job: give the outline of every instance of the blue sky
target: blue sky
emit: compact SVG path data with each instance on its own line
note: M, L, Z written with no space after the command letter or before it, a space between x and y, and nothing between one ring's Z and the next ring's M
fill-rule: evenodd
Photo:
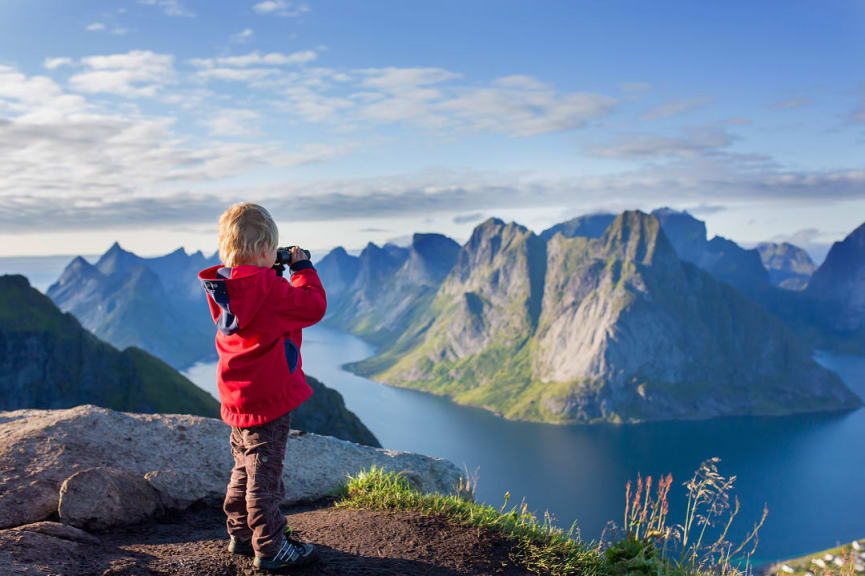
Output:
M217 214L235 200L256 200L269 207L279 221L284 241L325 249L337 244L355 247L423 231L441 231L463 240L478 221L490 215L516 220L538 231L577 213L668 205L691 211L708 222L709 230L747 244L767 239L794 239L818 254L865 219L865 2L407 2L126 0L122 1L4 0L0 5L0 199L0 255L102 252L116 239L137 253L156 254L180 246L213 250Z

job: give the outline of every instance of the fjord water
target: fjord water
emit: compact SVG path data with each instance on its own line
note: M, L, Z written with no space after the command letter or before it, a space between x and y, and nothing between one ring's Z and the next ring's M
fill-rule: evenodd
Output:
M559 525L568 528L575 519L585 539L599 538L608 520L622 522L625 483L638 475L674 474L670 517L679 522L685 511L683 484L703 460L716 456L721 458L720 472L737 476L735 492L743 507L732 531L740 537L760 515L765 501L770 514L761 532L756 560L765 562L802 554L865 536L865 409L850 413L771 418L732 418L708 421L651 423L638 425L563 426L507 421L481 409L456 405L443 398L421 392L385 386L342 370L341 364L371 356L373 348L352 335L320 327L304 330L303 353L304 370L343 394L347 406L357 414L386 448L408 450L448 459L478 473L478 500L500 507L508 490L513 504L525 498L531 511L552 511ZM865 396L865 359L821 354L818 361L837 372L858 395ZM186 373L194 381L215 395L214 364L199 364Z

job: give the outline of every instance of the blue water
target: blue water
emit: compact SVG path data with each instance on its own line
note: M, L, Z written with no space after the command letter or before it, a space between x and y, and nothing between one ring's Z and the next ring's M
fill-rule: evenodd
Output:
M757 560L765 562L806 553L865 536L865 410L842 414L770 418L733 418L696 422L669 422L638 425L560 426L503 420L484 410L457 405L431 394L385 386L342 370L339 365L371 356L374 349L354 336L318 327L304 330L303 355L305 370L342 393L348 406L364 421L385 447L414 451L448 459L479 474L478 499L499 507L507 490L514 502L524 498L534 511L550 510L565 529L575 520L585 539L598 538L608 520L619 521L623 514L624 484L638 474L674 474L671 517L678 522L684 514L684 483L702 461L714 456L721 457L720 472L737 476L735 491L743 507L732 533L740 537L759 517L765 502L770 514L760 534ZM818 361L838 372L853 390L865 397L865 359L820 354ZM187 375L215 395L213 365L197 365Z
M738 475L735 492L743 505L734 533L740 536L759 516L765 501L770 515L760 534L758 560L768 561L800 555L865 536L865 409L850 413L776 418L735 418L698 422L673 422L623 426L561 426L507 421L481 409L460 406L433 395L385 386L342 370L341 364L370 356L374 349L354 336L318 327L304 330L303 354L305 370L342 393L348 405L369 427L385 447L408 450L445 458L479 474L478 499L499 507L507 490L512 493L512 502L525 498L531 509L541 512L548 508L565 528L576 520L585 538L598 538L608 520L621 520L625 483L638 474L674 474L671 518L679 522L684 512L682 484L702 460L715 456L721 457L721 473ZM0 259L0 273L24 273L43 292L57 277L71 257ZM865 357L846 357L818 354L818 362L837 372L856 393L865 398ZM191 368L186 374L201 387L216 395L213 364L202 364Z

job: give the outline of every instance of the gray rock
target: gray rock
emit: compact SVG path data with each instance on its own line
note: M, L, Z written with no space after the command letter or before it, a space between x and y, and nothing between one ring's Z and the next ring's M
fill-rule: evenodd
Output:
M82 563L86 561L88 553L94 545L99 545L99 539L79 529L54 522L38 522L0 531L0 574L38 575L53 574L77 574Z
M90 405L64 410L23 410L0 413L0 528L27 524L48 518L58 510L60 488L66 479L78 472L97 467L108 467L132 473L146 480L158 492L162 506L182 508L194 502L221 504L233 462L228 441L230 430L221 420L188 415L136 414L118 412ZM419 478L420 486L427 492L452 492L459 483L460 473L456 466L448 461L406 452L372 448L325 436L308 433L292 435L288 441L283 479L286 487L286 504L319 499L337 489L347 476L373 465L395 471L409 471Z
M113 526L137 523L148 518L161 508L159 492L153 487L141 475L114 468L97 467L77 472L66 479L60 488L58 510L59 517L63 523L91 530L103 530Z

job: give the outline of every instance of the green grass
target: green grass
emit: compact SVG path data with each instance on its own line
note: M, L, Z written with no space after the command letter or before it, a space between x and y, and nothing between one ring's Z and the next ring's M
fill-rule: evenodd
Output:
M425 514L438 515L455 524L497 531L516 544L512 553L512 562L535 574L566 575L576 574L587 575L611 574L597 545L582 543L573 526L566 532L554 526L549 516L540 521L528 511L525 504L506 509L507 503L500 509L474 502L470 490L461 490L457 495L424 494L412 488L408 480L401 475L373 467L370 471L363 471L349 478L341 499L336 503L337 507L386 510L414 510Z
M413 487L408 478L398 473L374 467L349 477L341 490L335 494L338 508L385 510L409 510L440 517L452 524L497 532L512 544L509 561L531 573L546 576L596 575L601 576L637 575L652 576L743 576L751 574L750 567L741 568L736 559L753 554L753 550L742 552L747 546L756 545L756 534L765 519L766 511L749 538L737 546L725 540L726 530L715 540L705 539L701 522L707 519L714 522L727 516L727 528L739 512L738 500L733 508L728 497L736 477L725 478L717 473L716 458L703 463L687 485L689 493L688 512L682 525L670 525L668 518L667 496L672 483L672 476L658 478L655 495L650 495L652 480L638 478L635 493L630 482L626 489L624 530L617 539L603 544L582 541L575 524L567 531L558 528L547 513L541 521L531 512L525 502L508 508L509 492L502 507L498 508L474 502L474 484L463 479L453 494L425 494ZM677 552L672 545L677 539L680 545Z

